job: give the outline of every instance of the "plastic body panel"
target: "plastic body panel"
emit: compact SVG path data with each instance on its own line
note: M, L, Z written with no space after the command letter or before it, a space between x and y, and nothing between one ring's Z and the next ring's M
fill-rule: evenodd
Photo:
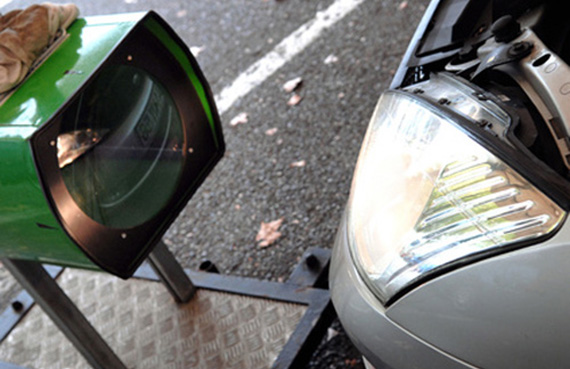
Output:
M385 309L360 278L349 253L346 235L345 218L343 218L336 239L332 257L329 279L331 295L335 309L344 328L352 341L370 363L378 369L387 368L404 368L409 369L416 368L435 369L458 368L471 368L473 367L449 355L412 334L388 317Z
M544 243L485 260L444 275L421 286L398 301L388 310L387 315L396 322L428 342L479 367L492 368L566 368L570 360L570 352L567 347L570 337L570 325L568 321L568 308L570 304L570 291L568 261L570 257L570 226L567 222L556 236Z
M471 367L496 368L565 368L570 359L567 343L570 339L570 330L568 324L568 307L570 303L567 262L570 258L570 225L566 225L549 241L481 261L448 273L419 286L385 309L363 283L349 254L343 220L335 245L330 272L331 294L341 322L352 340L370 362L378 368L424 368Z

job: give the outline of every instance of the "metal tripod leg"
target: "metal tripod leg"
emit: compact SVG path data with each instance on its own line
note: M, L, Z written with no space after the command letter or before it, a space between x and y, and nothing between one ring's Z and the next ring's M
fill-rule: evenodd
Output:
M20 284L24 287L37 303L92 366L97 369L127 369L125 366L64 292L39 263L30 261L2 259L3 264Z
M184 271L182 267L175 258L164 243L160 241L149 255L148 258L150 264L161 281L166 287L171 294L178 303L184 303L190 301L196 292L196 288L188 276Z

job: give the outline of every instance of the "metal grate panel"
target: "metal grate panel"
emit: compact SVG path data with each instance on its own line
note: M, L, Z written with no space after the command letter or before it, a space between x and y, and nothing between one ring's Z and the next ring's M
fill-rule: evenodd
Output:
M133 279L125 281L103 273L67 269L59 279L58 283L129 368L269 368L293 332L306 310L306 306L201 289L190 303L178 306L161 283ZM89 366L83 358L73 347L39 307L34 307L0 345L0 360L36 369L63 368L85 368Z

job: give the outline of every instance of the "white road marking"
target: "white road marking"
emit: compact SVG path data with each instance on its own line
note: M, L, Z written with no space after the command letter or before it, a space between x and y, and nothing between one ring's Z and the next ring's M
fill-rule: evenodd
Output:
M258 86L274 73L318 38L323 31L332 26L348 14L366 0L337 0L325 10L318 12L314 18L301 26L278 44L275 48L251 66L235 79L233 83L222 90L219 94L215 96L216 104L220 115L226 112L235 102Z

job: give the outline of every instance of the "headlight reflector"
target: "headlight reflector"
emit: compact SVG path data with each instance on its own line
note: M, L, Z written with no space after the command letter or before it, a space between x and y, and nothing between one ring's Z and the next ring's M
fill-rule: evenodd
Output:
M431 272L472 255L543 236L555 230L562 222L566 214L561 208L508 165L471 138L440 112L412 96L390 92L381 97L369 127L355 172L348 208L348 230L351 252L361 275L380 300L385 303L397 293Z

